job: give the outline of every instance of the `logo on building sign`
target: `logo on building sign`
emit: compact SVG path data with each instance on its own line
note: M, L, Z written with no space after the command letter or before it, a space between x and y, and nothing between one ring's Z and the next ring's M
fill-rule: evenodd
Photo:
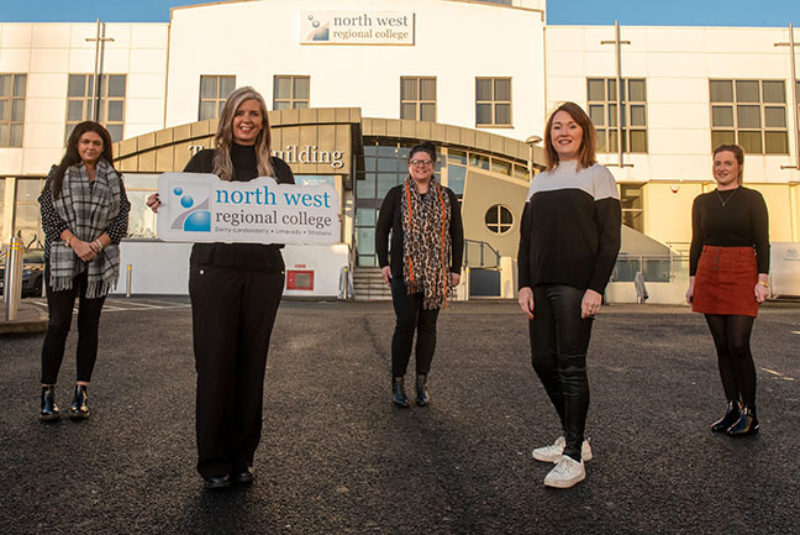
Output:
M414 13L401 11L300 11L300 30L299 40L301 44L358 45L391 45L414 46Z

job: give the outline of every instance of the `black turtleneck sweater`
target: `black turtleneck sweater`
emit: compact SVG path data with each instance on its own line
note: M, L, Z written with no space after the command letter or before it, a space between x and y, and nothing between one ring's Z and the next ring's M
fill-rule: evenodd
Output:
M716 190L697 196L694 201L692 209L692 239L690 251L690 276L695 276L699 259L704 245L724 247L754 247L757 257L758 273L769 273L769 229L767 206L760 192L740 185L737 189L720 191Z
M193 246L190 263L200 265L212 265L218 267L263 270L271 272L281 272L284 267L282 256L279 249L283 247L283 244L217 243L197 243ZM234 168L233 180L245 182L259 177L254 147L235 144L231 148L231 158ZM212 173L215 150L207 149L197 153L188 163L183 170L188 173ZM282 159L272 157L275 182L294 185L294 178L291 169Z

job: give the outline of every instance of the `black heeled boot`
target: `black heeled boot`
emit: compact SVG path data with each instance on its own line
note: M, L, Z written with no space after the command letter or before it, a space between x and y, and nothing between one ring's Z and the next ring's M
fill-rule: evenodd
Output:
M60 418L59 410L54 398L54 385L47 386L42 386L40 420L43 421L48 421L55 420Z
M759 423L756 416L755 406L748 405L744 405L739 418L727 431L728 436L737 437L752 435L757 433L759 429Z
M404 388L404 377L392 377L392 384L393 402L398 406L404 408L408 408L410 405L406 394Z
M712 424L711 428L712 432L725 432L739 419L741 412L741 403L737 400L729 400L724 414L722 418Z
M417 397L416 402L418 406L422 407L428 405L430 402L430 397L426 387L427 379L427 374L418 374L416 380L416 393Z
M76 383L74 396L69 415L73 419L87 419L90 415L90 411L87 405L87 400L88 398L86 385L77 385Z

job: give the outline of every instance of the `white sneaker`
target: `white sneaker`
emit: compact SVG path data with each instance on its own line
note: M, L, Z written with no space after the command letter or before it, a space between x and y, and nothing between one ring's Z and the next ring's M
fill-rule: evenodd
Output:
M563 454L555 467L546 476L544 482L545 486L559 488L569 488L584 480L586 476L583 460L579 462Z
M534 449L532 453L533 458L539 461L546 462L557 463L561 459L565 445L565 437L559 436L552 445L547 446ZM589 439L585 439L582 444L581 453L582 460L587 462L592 460L593 455L590 446Z

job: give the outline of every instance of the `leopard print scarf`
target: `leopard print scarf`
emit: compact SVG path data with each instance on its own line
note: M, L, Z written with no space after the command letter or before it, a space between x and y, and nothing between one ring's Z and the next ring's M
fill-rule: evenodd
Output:
M424 293L423 308L427 310L447 307L447 298L452 292L452 283L449 271L449 264L452 245L449 230L451 215L451 207L450 198L433 178L426 195L420 195L412 178L408 177L405 182L401 203L401 212L403 235L403 278L409 294L416 293Z

